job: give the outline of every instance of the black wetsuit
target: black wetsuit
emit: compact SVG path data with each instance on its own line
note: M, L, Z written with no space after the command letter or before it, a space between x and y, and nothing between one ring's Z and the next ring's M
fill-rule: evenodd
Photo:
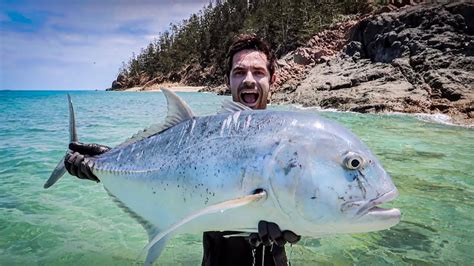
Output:
M255 253L253 256L253 248L245 237L233 237L225 238L224 235L236 234L241 232L227 232L205 232L203 235L203 245L204 251L202 265L204 266L237 265L241 266L250 265L255 261L255 265L261 265L262 260L263 244L255 249ZM265 246L265 251L264 266L284 266L288 265L284 246L279 246L275 244L272 246Z

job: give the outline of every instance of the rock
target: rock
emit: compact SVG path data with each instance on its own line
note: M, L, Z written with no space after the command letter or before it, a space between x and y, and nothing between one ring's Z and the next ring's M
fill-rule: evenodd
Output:
M311 63L311 57L305 49L298 49L295 53L293 57L293 61L297 64L302 65L307 65Z
M450 115L455 123L474 124L474 40L473 31L474 3L454 3L442 5L435 4L411 6L366 18L347 31L349 39L337 57L329 58L321 56L311 68L304 67L305 76L298 81L299 85L283 85L293 84L291 76L285 80L280 90L276 90L272 97L273 102L299 103L305 106L316 106L361 112L417 112L434 113L438 112ZM326 38L320 35L308 43L319 46ZM317 53L311 48L303 50L309 54L303 54L305 59ZM329 33L324 36L333 36Z
M344 47L343 52L349 56L352 56L357 53L359 54L359 57L363 54L362 45L359 41L351 41L349 44Z
M123 87L121 83L119 81L115 80L112 82L111 89L115 90L119 89Z
M120 73L117 77L116 81L118 82L116 83L123 83L126 79L125 75L121 74Z
M168 80L171 82L180 82L181 80L181 74L179 73L173 72L168 75Z

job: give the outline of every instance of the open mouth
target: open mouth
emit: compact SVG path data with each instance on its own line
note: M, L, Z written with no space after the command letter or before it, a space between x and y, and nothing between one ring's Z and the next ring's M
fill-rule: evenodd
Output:
M242 90L240 93L240 98L244 104L250 107L253 107L257 105L259 100L260 94L257 90Z
M394 200L398 195L399 194L397 189L395 189L382 195L370 201L362 207L359 210L356 215L357 216L359 217L367 215L367 214L379 216L391 216L395 217L396 216L400 216L400 211L397 209L393 208L387 209L379 207L378 205Z

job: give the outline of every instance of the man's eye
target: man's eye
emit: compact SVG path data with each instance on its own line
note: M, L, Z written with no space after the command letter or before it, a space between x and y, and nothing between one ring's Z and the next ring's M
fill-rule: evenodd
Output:
M254 75L263 76L265 75L265 72L264 71L256 70L258 71L254 71Z

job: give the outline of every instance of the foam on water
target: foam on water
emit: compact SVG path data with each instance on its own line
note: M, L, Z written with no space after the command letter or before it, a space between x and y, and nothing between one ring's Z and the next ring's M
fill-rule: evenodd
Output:
M458 126L463 127L470 128L474 127L474 125L462 125L454 124L449 116L445 114L439 113L432 114L420 113L412 113L390 112L386 112L382 114L385 115L407 116L411 116L426 122L436 123L445 125L454 126ZM323 112L346 113L351 113L356 115L361 113L350 111L343 111L331 108L322 108L318 106L310 107L304 107L298 104L292 104L291 106L298 110L307 110L325 113Z
M146 243L148 238L140 225L117 207L109 197L100 184L77 179L67 175L50 189L44 190L42 186L59 159L63 156L68 143L68 119L66 92L37 92L1 91L0 96L0 265L28 265L35 264L58 265L131 265ZM400 192L400 197L386 206L400 208L403 214L401 223L389 230L363 234L334 236L317 240L305 239L287 250L293 265L308 265L391 264L402 265L425 264L470 264L474 259L474 226L474 179L472 159L474 152L474 130L424 121L415 116L397 115L359 114L343 112L323 112L304 108L303 112L317 112L348 127L367 143L391 175ZM79 140L86 142L94 142L115 146L142 129L163 119L166 114L166 102L160 93L84 92L70 92L75 105ZM202 235L180 235L172 240L158 261L160 265L178 264L199 266L202 254ZM199 116L217 112L224 97L211 94L179 93ZM295 106L279 106L271 105L271 109L296 110Z

